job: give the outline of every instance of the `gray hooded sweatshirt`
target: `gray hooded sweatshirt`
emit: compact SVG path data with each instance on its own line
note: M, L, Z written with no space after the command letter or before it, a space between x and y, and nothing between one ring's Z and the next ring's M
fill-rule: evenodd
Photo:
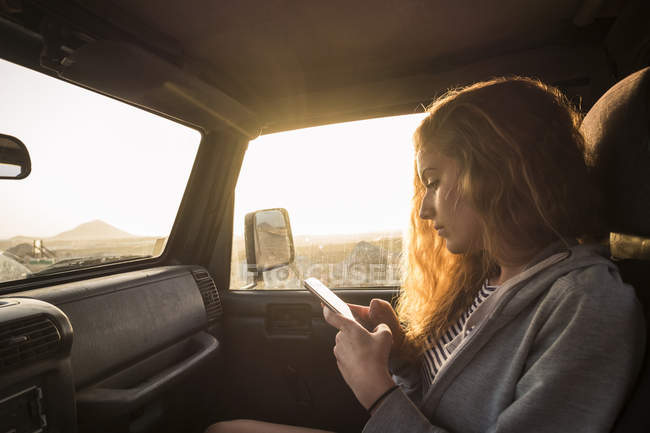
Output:
M568 249L555 244L543 251L523 277L505 284L479 314L480 320L455 348L451 358L436 375L433 383L423 396L421 364L391 358L391 371L400 387L385 398L365 426L363 433L403 432L424 433L472 433L551 432L592 433L609 432L638 374L645 347L645 329L642 309L632 287L622 282L616 266L605 257L607 249L592 245L577 245Z

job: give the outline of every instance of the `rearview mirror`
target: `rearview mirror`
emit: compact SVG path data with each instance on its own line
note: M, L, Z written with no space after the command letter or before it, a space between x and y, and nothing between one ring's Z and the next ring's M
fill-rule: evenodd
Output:
M294 246L288 212L282 208L275 208L256 211L245 215L245 236L246 254L249 272L253 272L258 280L262 272L289 265L294 261Z
M29 154L25 145L18 139L12 136L0 134L0 179L22 179L28 176L31 170L31 162Z

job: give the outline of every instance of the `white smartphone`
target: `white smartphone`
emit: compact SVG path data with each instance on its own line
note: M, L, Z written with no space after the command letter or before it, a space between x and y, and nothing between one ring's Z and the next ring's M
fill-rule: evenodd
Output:
M329 308L333 311L338 313L349 319L356 321L348 305L318 279L313 277L310 277L303 281L303 286L314 294Z

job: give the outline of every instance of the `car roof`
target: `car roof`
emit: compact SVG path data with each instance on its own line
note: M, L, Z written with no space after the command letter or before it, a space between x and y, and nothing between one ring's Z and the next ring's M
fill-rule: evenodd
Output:
M82 45L105 39L122 41L137 46L181 70L184 75L197 79L230 98L254 115L261 132L270 132L325 123L394 114L421 111L424 104L448 88L499 75L531 75L555 83L584 98L583 91L595 63L602 61L602 41L626 1L556 0L433 1L411 0L347 0L311 1L289 0L188 1L156 0L80 0L69 2L53 0L49 2L30 2L19 12L3 13L4 17L45 35L42 25L36 28L34 16L49 16L68 29L66 42L73 50ZM218 111L224 108L204 98L203 103ZM111 86L93 85L98 90L113 94ZM167 113L182 118L182 113Z

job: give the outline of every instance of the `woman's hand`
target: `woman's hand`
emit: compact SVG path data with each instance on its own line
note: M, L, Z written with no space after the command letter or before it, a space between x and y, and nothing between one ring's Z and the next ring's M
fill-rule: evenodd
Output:
M379 324L384 323L389 327L392 334L393 341L391 353L399 350L404 340L404 332L400 324L396 313L389 302L376 298L371 300L369 307L352 304L348 304L353 314L361 324L370 330L375 330Z
M334 351L338 367L344 379L362 405L366 408L370 407L384 392L394 385L394 383L388 370L388 358L393 344L393 340L390 328L384 323L379 323L374 331L370 332L358 323L330 310L327 306L323 306L323 312L326 322L340 330L336 336Z

